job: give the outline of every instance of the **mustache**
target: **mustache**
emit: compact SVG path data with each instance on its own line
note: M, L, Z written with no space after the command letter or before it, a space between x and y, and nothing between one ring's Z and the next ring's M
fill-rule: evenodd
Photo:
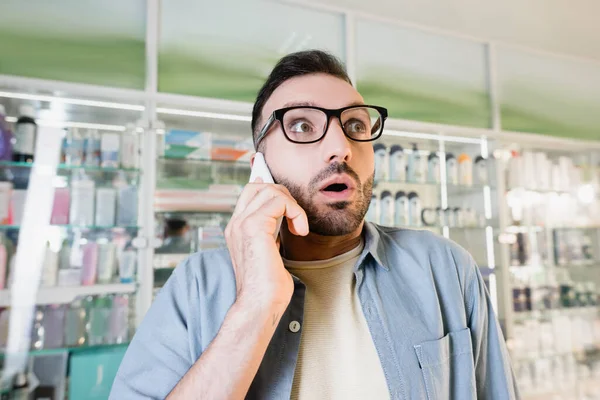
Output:
M357 188L361 188L361 183L360 179L358 175L348 164L336 162L329 165L324 169L318 173L315 177L313 177L309 183L309 188L310 186L312 192L317 192L319 183L333 175L346 173L348 175L356 182Z

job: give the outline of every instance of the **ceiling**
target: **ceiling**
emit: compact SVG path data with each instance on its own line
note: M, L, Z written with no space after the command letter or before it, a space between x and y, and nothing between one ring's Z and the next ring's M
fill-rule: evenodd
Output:
M597 20L600 15L600 0L504 0L500 1L464 0L373 0L369 2L362 0L327 0L328 5L344 8L348 10L356 10L389 18L454 32L486 40L498 41L553 52L600 60L600 25ZM297 0L301 3L306 0Z

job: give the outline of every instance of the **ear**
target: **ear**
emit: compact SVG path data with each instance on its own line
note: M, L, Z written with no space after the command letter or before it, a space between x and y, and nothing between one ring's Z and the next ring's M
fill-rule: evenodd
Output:
M250 166L253 167L254 162L256 154L257 153L253 153L251 156L250 161Z

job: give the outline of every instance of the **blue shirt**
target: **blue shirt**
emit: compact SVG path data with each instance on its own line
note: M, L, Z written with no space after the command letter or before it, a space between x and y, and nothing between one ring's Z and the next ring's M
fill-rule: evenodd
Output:
M430 232L381 227L370 223L365 223L364 231L365 247L355 267L356 290L383 368L391 399L517 399L518 395L504 339L479 270L471 256L458 245ZM178 266L156 299L137 331L122 362L112 389L111 399L164 399L215 338L228 311L236 299L236 286L228 249L216 249L195 254ZM299 350L301 330L291 329L290 323L295 320L302 326L306 287L295 278L295 287L291 301L278 326L247 396L248 399L289 399Z

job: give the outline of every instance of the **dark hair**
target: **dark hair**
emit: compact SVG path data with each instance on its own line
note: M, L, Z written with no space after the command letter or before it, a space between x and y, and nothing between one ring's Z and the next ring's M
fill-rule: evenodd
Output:
M350 79L342 62L336 57L324 51L318 50L307 50L289 54L280 59L259 91L253 108L251 125L254 138L258 132L257 131L261 128L256 126L261 119L261 114L265 104L277 88L286 81L292 78L309 74L322 73L334 76L352 84Z
M166 227L168 232L175 233L180 231L185 227L188 225L186 220L181 219L173 218L171 219L167 219L166 222Z

